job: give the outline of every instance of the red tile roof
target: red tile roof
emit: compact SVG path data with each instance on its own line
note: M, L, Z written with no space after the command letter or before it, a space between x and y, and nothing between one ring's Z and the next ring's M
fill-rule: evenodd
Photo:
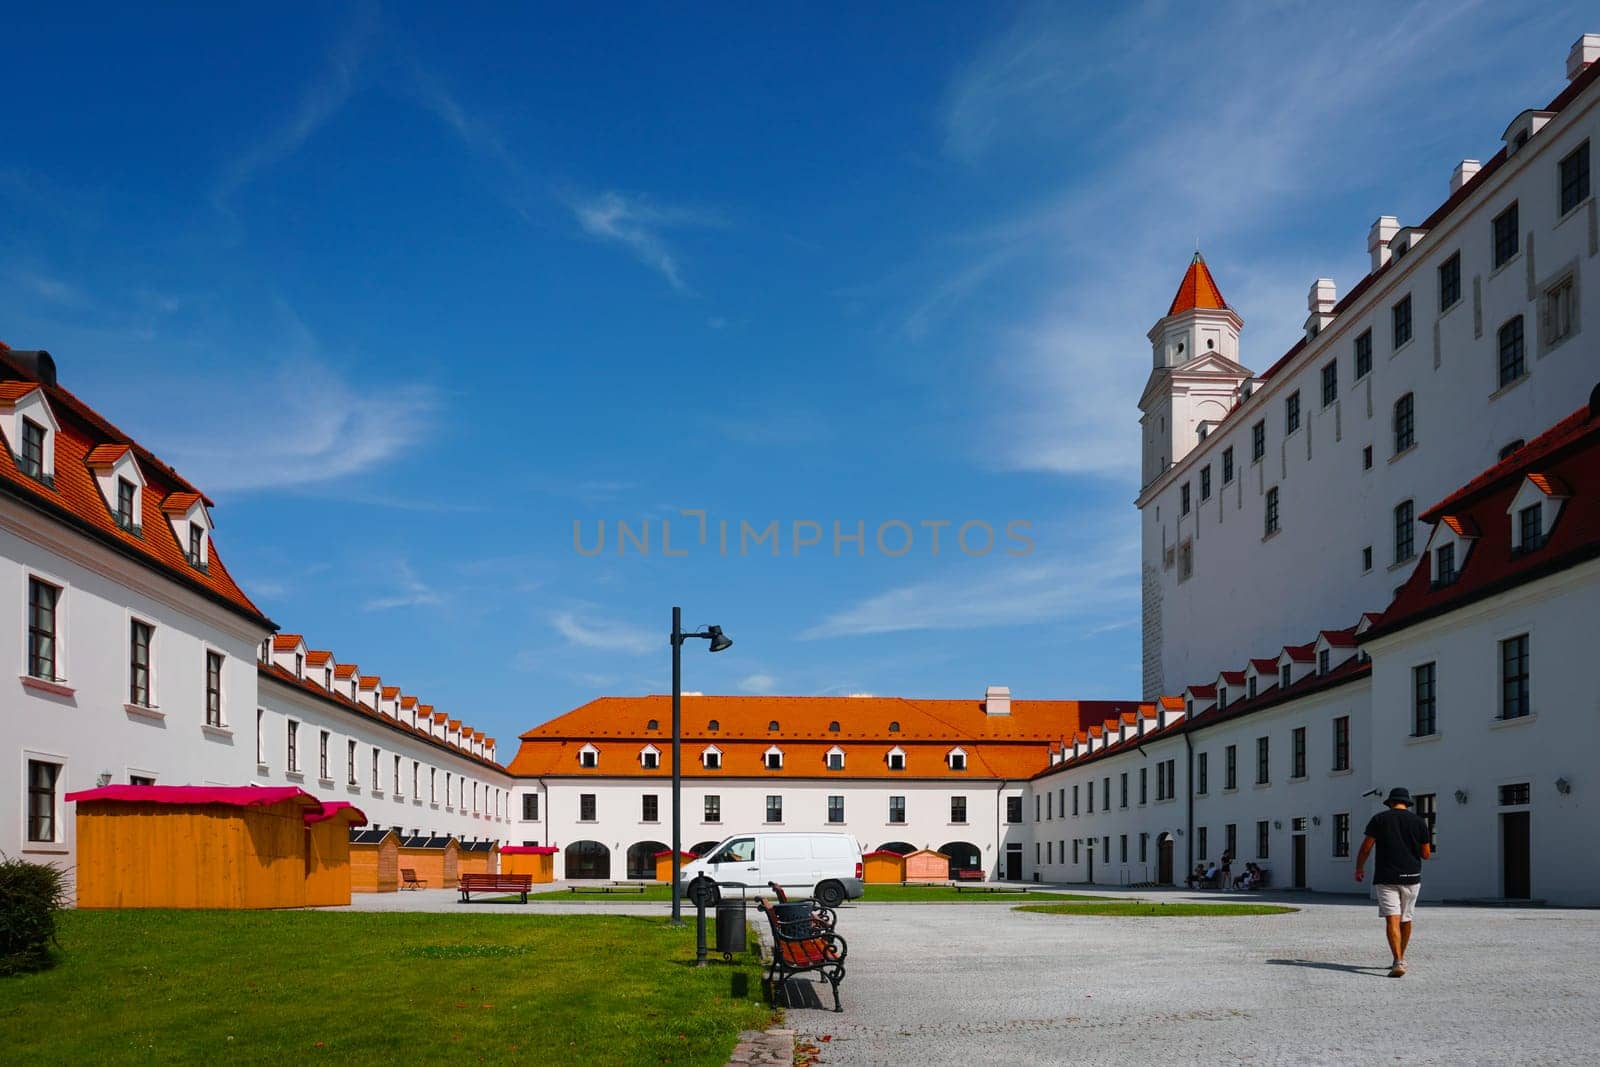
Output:
M1276 675L1278 668L1278 660L1274 658L1251 658L1250 663L1258 673L1264 673Z
M331 651L323 650L311 650L306 653L306 661L308 665L315 666L324 666L332 657Z
M335 667L335 676L337 679L346 680L356 675L359 669L357 665L353 664L337 664Z
M41 387L61 430L55 436L55 485L47 486L19 471L10 447L0 448L0 491L24 501L183 586L188 587L267 630L275 627L231 577L213 543L205 571L188 564L186 546L180 544L162 510L161 501L176 492L205 499L172 469L132 440L70 392L58 385L40 386L9 356L9 350L0 350L0 397L14 400ZM91 451L108 444L131 446L148 488L142 494L140 535L119 527L87 462Z
M161 510L170 515L181 515L187 513L196 503L200 503L203 498L198 492L176 491L166 495L161 504Z
M1574 412L1428 509L1420 517L1423 522L1436 523L1442 513L1466 512L1482 493L1497 485L1509 474L1532 470L1547 471L1552 467L1543 461L1547 456L1560 454L1593 433L1594 428L1586 406Z
M1171 315L1195 309L1209 309L1218 310L1228 308L1200 252L1196 251L1166 314Z
M1329 645L1335 647L1353 647L1356 643L1354 628L1338 630L1323 630L1319 635L1322 639L1326 640Z
M274 651L292 651L304 642L302 636L297 634L281 634L275 634L272 640L272 647Z
M1315 641L1300 645L1286 646L1280 654L1287 653L1293 662L1310 662L1315 660Z
M96 446L89 450L85 458L86 464L93 469L102 469L111 467L132 451L131 446L124 444L108 444Z

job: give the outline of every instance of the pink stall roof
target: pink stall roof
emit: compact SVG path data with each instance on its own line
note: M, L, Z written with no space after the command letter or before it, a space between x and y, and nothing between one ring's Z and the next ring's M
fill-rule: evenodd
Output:
M653 853L653 858L658 859L672 855L672 849L665 849ZM697 854L689 851L683 851L680 855L691 858L697 858Z
M296 787L161 786L110 785L67 794L65 799L70 802L105 801L127 803L152 803L182 805L219 805L238 806L269 805L295 800L301 801L305 807L320 809L322 805L315 797Z
M898 859L903 859L905 855L891 850L880 849L869 852L863 854L863 858L874 856L892 856Z
M502 846L499 851L502 856L507 855L552 855L558 852L558 848L551 846Z
M319 823L343 814L348 816L346 826L363 826L369 821L363 812L348 801L322 802L320 811L309 811L303 817L307 826Z

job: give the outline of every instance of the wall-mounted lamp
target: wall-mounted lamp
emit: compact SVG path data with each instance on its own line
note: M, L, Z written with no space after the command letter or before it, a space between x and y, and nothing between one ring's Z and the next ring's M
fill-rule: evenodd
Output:
M1458 804L1466 804L1469 797L1468 791L1461 789L1457 789L1454 794L1454 798Z
M1558 777L1554 784L1558 793L1564 796L1570 794L1572 787L1572 783L1564 777Z
M97 775L96 782L97 786L102 787L109 785L114 777L110 771L102 771Z
M1320 816L1314 815L1311 820L1313 826L1320 826L1321 822Z
M1282 824L1281 820L1275 820L1273 824L1274 829L1282 830Z

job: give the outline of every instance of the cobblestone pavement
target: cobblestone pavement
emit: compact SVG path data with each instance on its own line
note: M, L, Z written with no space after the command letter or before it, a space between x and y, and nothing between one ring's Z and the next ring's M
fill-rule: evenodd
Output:
M822 1064L1140 1064L1197 1063L1586 1064L1596 1062L1595 1042L1600 1033L1600 910L1420 908L1406 978L1387 979L1388 954L1374 905L1363 899L1285 894L1281 899L1304 910L1280 916L1146 919L1057 916L1021 913L999 905L889 904L846 907L837 924L849 947L843 1014L799 1007L787 1014L799 1042L819 1046ZM1161 899L1217 899L1181 893L1152 894Z

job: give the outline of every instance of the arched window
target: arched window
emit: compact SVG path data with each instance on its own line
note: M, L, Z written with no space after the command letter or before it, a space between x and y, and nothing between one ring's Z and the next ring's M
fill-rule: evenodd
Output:
M768 732L778 732L780 728L778 720L769 721L768 728Z
M713 719L708 722L707 728L708 732L716 732L721 728L718 720Z
M840 731L840 723L837 721L833 721L829 723L828 731L836 733Z
M651 719L647 721L646 730L655 731L659 730L659 724L657 719Z
M900 723L897 721L890 721L888 728L889 733L896 733L900 732Z

